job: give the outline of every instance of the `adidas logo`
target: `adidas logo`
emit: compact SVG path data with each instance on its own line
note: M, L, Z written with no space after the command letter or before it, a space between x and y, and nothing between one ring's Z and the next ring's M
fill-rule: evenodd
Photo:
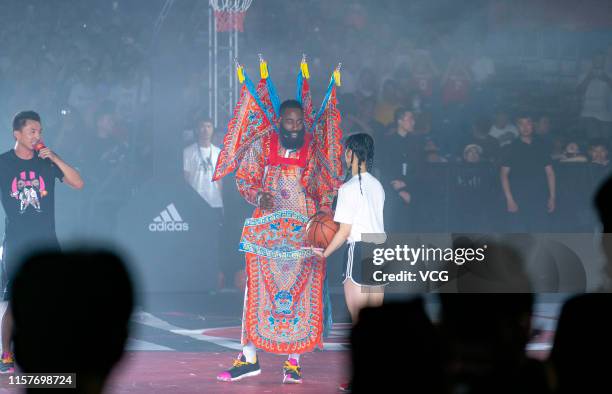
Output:
M184 231L188 231L189 229L188 223L184 222L173 203L170 203L160 214L160 215L154 218L152 223L149 224L149 231L154 232L167 232Z

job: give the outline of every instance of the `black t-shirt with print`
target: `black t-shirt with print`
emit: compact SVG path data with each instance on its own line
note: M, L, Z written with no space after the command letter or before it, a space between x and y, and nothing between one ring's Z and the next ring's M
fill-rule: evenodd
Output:
M5 240L7 244L23 247L25 243L33 243L33 247L38 242L56 242L55 227L55 179L63 179L63 172L48 159L42 159L35 155L32 159L26 160L19 158L13 149L0 155L0 191L2 195L2 205L6 215Z

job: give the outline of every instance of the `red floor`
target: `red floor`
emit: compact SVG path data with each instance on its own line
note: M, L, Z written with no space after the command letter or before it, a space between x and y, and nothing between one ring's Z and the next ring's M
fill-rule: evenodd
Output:
M216 382L216 374L231 365L233 353L137 352L129 352L111 380L108 393L148 393L152 394L221 393L336 393L338 385L344 381L347 374L345 369L348 359L348 352L317 352L304 355L301 360L303 371L304 383L300 385L283 385L281 367L286 357L267 354L260 354L262 370L261 375L233 383Z
M305 382L300 385L282 385L282 365L286 357L258 352L263 374L234 383L216 382L216 375L231 366L232 359L238 353L231 348L239 348L240 327L236 325L212 328L204 328L183 332L184 328L201 327L203 321L200 315L185 313L180 314L160 313L156 315L139 315L134 321L140 327L135 332L136 337L146 348L135 351L128 351L109 382L106 393L178 394L211 393L339 393L338 386L346 382L348 375L349 352L341 345L348 342L350 323L335 323L329 337L325 339L328 351L303 354L301 362ZM535 316L539 334L531 340L528 350L530 357L543 359L547 357L553 337L555 318L551 312L542 316ZM238 319L221 319L209 313L206 321L235 321ZM0 393L18 393L17 389L0 389ZM153 347L158 345L170 351L152 351Z

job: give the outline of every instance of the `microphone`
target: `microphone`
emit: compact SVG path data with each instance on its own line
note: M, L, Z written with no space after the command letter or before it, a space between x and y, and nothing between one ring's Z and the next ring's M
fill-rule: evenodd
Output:
M46 146L42 140L41 140L35 145L34 149L38 154L42 149L46 148Z
M34 146L34 149L39 155L41 150L46 148L46 146L42 140L38 140L40 141ZM53 166L53 163L50 164Z

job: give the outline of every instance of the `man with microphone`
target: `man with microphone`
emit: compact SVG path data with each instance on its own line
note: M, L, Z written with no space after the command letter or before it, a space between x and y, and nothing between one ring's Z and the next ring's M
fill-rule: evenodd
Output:
M16 142L14 148L0 155L0 192L2 205L6 216L2 258L4 293L4 300L9 302L2 319L1 331L2 339L2 357L0 363L0 373L14 373L14 363L11 349L12 319L9 297L10 280L15 273L21 260L25 255L40 249L55 250L60 249L55 230L55 178L76 189L82 189L84 184L79 172L65 162L42 142L42 129L40 116L35 111L22 111L13 118L13 135ZM32 200L37 200L35 205Z

